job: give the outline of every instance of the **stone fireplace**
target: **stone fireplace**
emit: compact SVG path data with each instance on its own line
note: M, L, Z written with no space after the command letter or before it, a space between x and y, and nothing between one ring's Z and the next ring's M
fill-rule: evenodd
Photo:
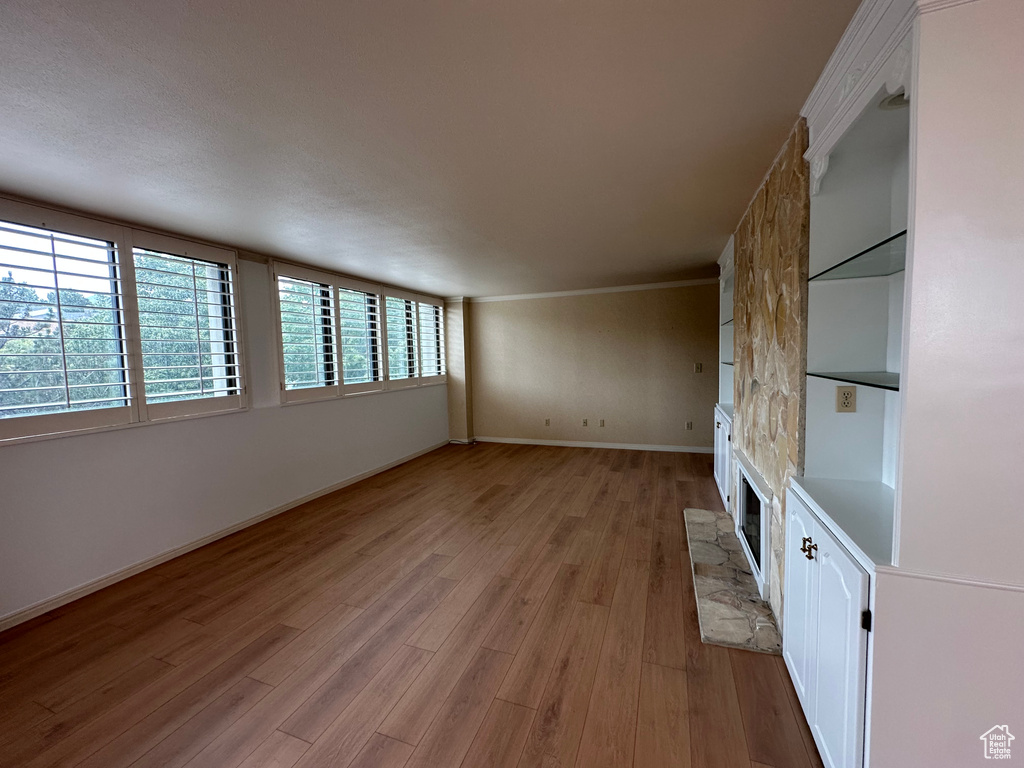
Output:
M768 599L777 618L781 620L783 604L784 494L790 478L803 472L806 347L806 300L809 241L809 170L803 155L807 148L807 126L802 119L793 131L735 232L734 337L734 416L732 437L733 449L747 460L748 475L762 479L769 489L768 526L773 546L761 566L769 583ZM734 499L739 496L739 486L733 486Z

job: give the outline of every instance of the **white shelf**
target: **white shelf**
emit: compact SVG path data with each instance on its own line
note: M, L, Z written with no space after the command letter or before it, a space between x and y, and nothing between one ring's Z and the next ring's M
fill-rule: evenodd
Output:
M808 505L837 538L871 571L875 565L892 565L893 525L895 496L894 489L880 482L845 480L812 477L794 477L791 481L792 488Z
M733 418L734 412L734 405L731 403L717 403L716 406L718 408L726 415L731 422Z

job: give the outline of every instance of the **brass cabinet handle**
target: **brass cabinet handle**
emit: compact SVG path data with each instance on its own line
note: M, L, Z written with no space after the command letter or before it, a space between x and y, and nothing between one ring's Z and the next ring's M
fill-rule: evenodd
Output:
M811 537L802 537L802 545L800 551L805 554L808 560L814 560L813 553L818 549L818 545L814 544Z

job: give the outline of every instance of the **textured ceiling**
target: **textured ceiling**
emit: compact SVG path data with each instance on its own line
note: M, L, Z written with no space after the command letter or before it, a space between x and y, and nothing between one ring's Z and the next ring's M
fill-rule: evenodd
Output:
M0 5L0 186L1 190L443 295L493 295L641 283L689 277L712 264L738 221L857 5L853 0L478 0L193 0L4 0Z

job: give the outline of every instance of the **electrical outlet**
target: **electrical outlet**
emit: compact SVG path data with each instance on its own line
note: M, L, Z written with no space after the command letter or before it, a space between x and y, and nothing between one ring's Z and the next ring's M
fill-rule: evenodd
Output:
M588 425L588 421L587 419L583 419L582 421L582 425L585 427L589 426Z
M702 363L699 362L694 364L694 372L697 373L702 373Z
M604 427L605 425L605 420L603 419L602 418L599 422L599 427Z
M692 421L688 421L686 422L685 423L685 430L689 431L693 429L693 423Z
M550 418L546 418L548 419L545 419L545 426L548 427L550 426Z
M836 412L841 413L856 413L856 386L836 386Z

